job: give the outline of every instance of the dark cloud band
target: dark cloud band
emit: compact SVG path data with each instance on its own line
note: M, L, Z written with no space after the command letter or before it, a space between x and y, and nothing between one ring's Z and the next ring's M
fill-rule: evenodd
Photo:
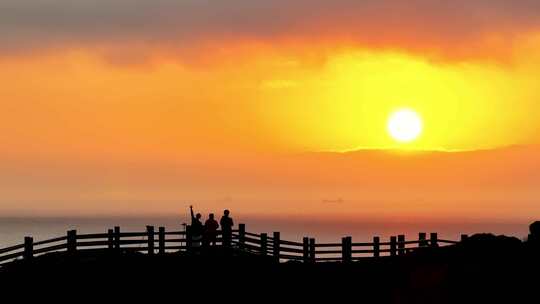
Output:
M495 33L504 37L535 30L540 26L540 1L534 0L507 1L503 0L456 0L452 1L412 0L405 1L395 0L331 0L276 0L272 1L254 0L152 0L2 0L0 4L0 48L4 50L15 49L21 50L52 47L65 44L93 44L116 42L164 43L178 45L195 45L200 41L211 41L215 39L250 39L267 40L283 37L298 37L308 39L337 36L346 37L352 42L399 47L450 47L457 44L466 44L477 39L487 33Z

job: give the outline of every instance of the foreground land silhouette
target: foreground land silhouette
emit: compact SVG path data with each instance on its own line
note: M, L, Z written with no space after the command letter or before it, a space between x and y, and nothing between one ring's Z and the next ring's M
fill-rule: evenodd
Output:
M232 248L214 247L195 253L172 253L151 256L135 253L112 254L104 251L82 251L75 254L53 253L38 257L30 261L16 261L0 269L0 280L4 295L19 288L29 291L39 291L44 295L60 290L54 297L57 302L88 296L109 298L120 297L137 301L149 295L178 302L194 297L205 303L210 301L231 302L287 302L291 299L328 299L331 303L346 299L356 302L379 303L537 303L540 268L540 236L537 224L532 226L528 242L516 238L486 234L473 235L459 244L438 248L421 248L402 256L373 258L347 263L304 263L294 262L278 263L273 259Z

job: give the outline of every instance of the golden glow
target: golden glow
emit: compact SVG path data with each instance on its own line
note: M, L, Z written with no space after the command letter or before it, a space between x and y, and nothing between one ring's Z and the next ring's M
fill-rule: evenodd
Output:
M510 67L476 63L440 64L418 57L392 52L371 52L350 50L334 56L319 70L303 73L286 74L278 73L274 77L284 80L294 81L295 85L285 88L262 91L261 98L266 106L263 115L274 135L284 146L307 150L324 150L341 151L359 149L395 149L403 146L387 135L388 115L404 106L403 101L407 101L406 106L422 114L422 121L430 129L425 129L420 137L407 145L407 149L430 150L471 150L504 146L522 142L537 142L538 138L531 124L524 124L536 109L533 98L533 86L527 75L534 73L525 66L517 65ZM488 135L484 130L492 130Z
M18 208L17 201L104 201L112 199L122 201L163 199L168 210L178 210L178 200L214 202L215 211L223 206L223 198L232 197L231 207L238 210L268 212L275 210L326 210L328 206L316 203L326 198L345 197L344 211L364 213L367 207L380 212L450 212L461 198L463 207L474 194L476 201L497 199L499 192L464 189L463 176L474 170L478 175L475 187L498 187L514 180L506 165L497 167L504 154L488 159L494 163L474 168L498 168L490 171L466 169L479 163L466 152L459 157L465 166L456 166L453 159L440 164L439 153L426 160L384 156L374 161L351 155L351 162L330 162L324 157L313 162L301 159L283 163L276 161L282 154L327 150L337 151L361 149L472 150L538 142L540 131L537 82L540 63L540 39L508 66L481 62L435 62L418 54L357 48L325 49L316 45L298 43L298 49L292 50L278 43L275 47L239 47L224 44L226 55L208 50L208 60L180 62L170 55L156 54L141 63L108 62L94 49L67 50L0 61L0 103L4 114L0 120L1 174L5 205ZM412 109L420 115L425 128L416 140L404 144L387 135L389 115L404 107ZM522 213L535 214L538 198L536 183L516 178L520 182L509 197L521 199ZM532 180L536 175L522 170L538 163L537 154L531 153L523 157L516 157L515 174ZM76 210L110 210L115 206L86 204L72 206ZM40 207L50 210L51 205L28 203L29 210ZM309 58L312 53L325 53L324 58ZM268 199L267 203L253 204L257 198ZM285 206L292 198L303 202ZM521 165L521 159L528 159L532 165ZM490 206L478 203L478 211ZM149 205L141 203L140 209L147 210ZM439 204L441 198L449 202Z
M388 132L396 141L406 143L413 141L419 137L421 133L423 128L423 124L421 119L419 115L414 111L409 109L401 109L401 110L394 112L390 117L388 121Z
M343 49L329 55L325 62L306 62L294 55L269 52L262 50L238 51L242 58L224 59L198 66L181 65L160 57L155 65L116 66L109 64L91 52L65 52L54 55L1 62L0 81L11 84L2 89L0 103L11 113L0 121L0 126L7 131L0 138L0 146L4 154L21 155L42 146L41 155L76 156L106 157L143 156L153 159L215 153L217 144L226 141L227 145L219 148L233 153L249 150L271 152L403 148L387 132L388 115L406 106L421 114L424 125L428 126L416 140L407 144L407 149L434 150L471 150L537 142L539 125L529 118L539 116L534 67L540 65L540 58L529 57L538 64L530 63L508 67L477 63L442 64L428 61L418 56L392 52L378 52L354 49ZM53 73L59 67L63 73Z

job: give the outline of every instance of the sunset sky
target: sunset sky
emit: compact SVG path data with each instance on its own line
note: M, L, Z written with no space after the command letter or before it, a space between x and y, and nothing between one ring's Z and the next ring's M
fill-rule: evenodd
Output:
M540 147L540 90L540 2L536 0L375 1L339 0L212 1L206 0L1 0L0 11L0 212L11 214L105 214L181 212L190 202L205 210L227 206L242 213L273 214L311 214L333 209L348 215L526 218L540 213ZM402 108L412 109L423 119L422 135L410 143L399 143L387 133L389 115ZM324 204L324 200L343 199L342 205Z

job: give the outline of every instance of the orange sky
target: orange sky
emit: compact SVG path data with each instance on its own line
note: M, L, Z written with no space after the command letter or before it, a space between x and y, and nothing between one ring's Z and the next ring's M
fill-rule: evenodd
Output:
M540 129L537 82L540 68L540 5L535 1L454 1L447 3L428 1L275 1L271 2L238 0L228 5L198 1L85 1L49 0L38 2L7 0L0 4L0 130L0 210L9 213L165 213L184 208L187 200L209 209L227 204L248 213L319 213L327 208L320 201L340 197L348 202L340 211L353 214L418 215L488 217L508 216L522 218L540 210L533 203L540 195L534 183ZM325 158L311 163L312 152L390 149L453 151L496 149L503 155L488 168L470 160L472 156L464 152L454 154L463 170L455 170L437 157L383 157L367 162L361 153L339 165ZM422 116L425 127L421 137L411 144L397 144L386 132L387 116L400 107L412 108ZM522 144L524 150L505 154L503 147ZM466 183L471 168L477 171L471 183ZM407 176L403 183L391 176ZM339 167L339 178L330 178ZM433 166L443 173L433 174Z

